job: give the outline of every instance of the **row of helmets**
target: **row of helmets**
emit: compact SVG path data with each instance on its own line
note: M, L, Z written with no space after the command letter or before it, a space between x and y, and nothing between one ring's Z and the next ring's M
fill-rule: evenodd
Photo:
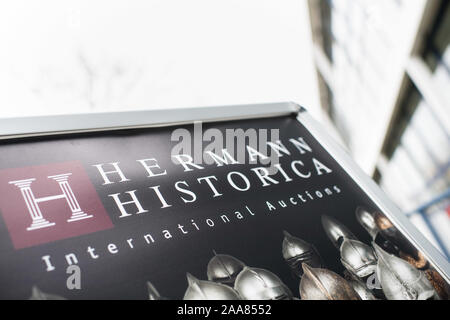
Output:
M429 264L424 257L395 227L382 213L371 213L359 207L356 211L356 217L359 222L370 235L373 241L371 246L359 241L347 227L332 217L323 214L322 222L326 235L340 252L341 262L346 270L343 277L328 269L315 246L285 231L282 246L282 255L294 275L300 279L299 293L302 300L373 300L377 299L406 300L449 299L449 285ZM296 299L290 290L277 275L268 270L246 266L242 261L230 255L214 253L207 267L207 281L198 279L187 273L188 287L184 296L184 300L234 300L238 299L255 300L267 300ZM161 299L160 295L149 282L149 299Z

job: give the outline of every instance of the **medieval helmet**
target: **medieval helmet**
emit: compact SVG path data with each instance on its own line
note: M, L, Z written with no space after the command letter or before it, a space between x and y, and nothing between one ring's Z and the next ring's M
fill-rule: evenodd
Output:
M425 300L438 297L431 283L428 281L424 272L417 269L405 261L393 255L389 254L379 247L377 244L373 243L373 246L378 257L377 274L384 293L387 299L392 300Z
M379 229L375 221L375 219L373 215L365 209L361 207L358 207L356 211L356 217L358 221L365 230L369 233L373 240L375 238L379 230Z
M28 299L31 300L66 300L66 299L60 296L52 294L46 293L40 290L37 286L33 286L32 289L32 293L30 298Z
M362 300L377 300L376 298L370 290L360 281L355 279L350 279L352 280L348 280L349 283L357 293L361 299Z
M280 278L268 270L248 267L246 266L239 274L236 279L234 287L243 299L250 300L289 300L293 297L289 288L284 284Z
M349 229L335 219L327 215L322 215L321 219L323 227L327 235L334 245L335 247L339 249L344 239L345 238L358 240Z
M318 252L315 247L311 244L299 238L290 235L287 231L283 231L284 237L282 244L282 253L283 257L287 263L296 275L300 277L302 276L303 272L301 265L304 262L313 267L322 267L323 265L322 260Z
M236 291L228 286L214 282L208 281L199 280L189 273L187 273L188 287L186 291L183 299L186 300L239 300L240 298Z
M392 223L386 216L381 213L377 212L374 216L377 224L383 237L394 244L399 248L399 255L410 263L417 268L421 268L422 269L428 267L428 262L426 258L417 249Z
M341 261L345 268L353 274L359 278L363 278L375 272L377 264L377 260L373 251L371 247L359 241L350 239L345 239L342 244L340 249L341 257Z
M148 295L149 300L166 300L166 298L162 297L159 293L158 291L153 284L149 281L147 281Z
M304 263L302 265L304 272L300 284L300 295L303 300L360 300L359 296L350 284L343 278L330 270L318 268L312 268Z
M243 262L236 258L232 256L223 254L217 254L214 251L214 257L212 257L207 266L207 274L208 280L220 283L228 284L232 285L234 282L237 276L242 270L246 266Z
M392 223L383 213L379 212L375 212L373 216L374 218L374 220L378 228L381 230L389 229L389 228L393 227L393 225Z

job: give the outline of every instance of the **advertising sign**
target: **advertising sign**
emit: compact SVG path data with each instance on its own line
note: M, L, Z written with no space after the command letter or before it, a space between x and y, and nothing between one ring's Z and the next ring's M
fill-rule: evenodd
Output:
M372 185L358 180L341 160L298 115L288 112L283 116L190 123L108 130L4 139L0 144L0 299L245 299L249 300L296 299L448 299L448 263L421 237L411 241L418 233L411 225L394 213L387 212L392 204L385 206Z

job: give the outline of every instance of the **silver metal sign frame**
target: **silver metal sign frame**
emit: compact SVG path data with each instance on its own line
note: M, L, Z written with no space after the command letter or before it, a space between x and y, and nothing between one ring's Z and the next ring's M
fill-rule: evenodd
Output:
M179 125L192 123L197 121L208 122L262 118L267 118L292 114L296 114L298 120L313 136L382 211L392 222L427 258L434 267L450 282L450 263L424 236L410 221L407 217L379 187L372 179L363 172L347 153L311 116L304 108L293 102L284 102L280 103L260 104L191 108L120 112L46 116L0 119L0 140L6 140L27 137L34 137L89 132L94 132Z

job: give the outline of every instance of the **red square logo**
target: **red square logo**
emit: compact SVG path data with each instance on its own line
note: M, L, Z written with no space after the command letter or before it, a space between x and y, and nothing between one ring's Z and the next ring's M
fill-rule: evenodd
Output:
M29 167L0 170L0 209L15 248L18 249L81 235L112 228L113 225L100 200L97 193L81 163L76 161Z

